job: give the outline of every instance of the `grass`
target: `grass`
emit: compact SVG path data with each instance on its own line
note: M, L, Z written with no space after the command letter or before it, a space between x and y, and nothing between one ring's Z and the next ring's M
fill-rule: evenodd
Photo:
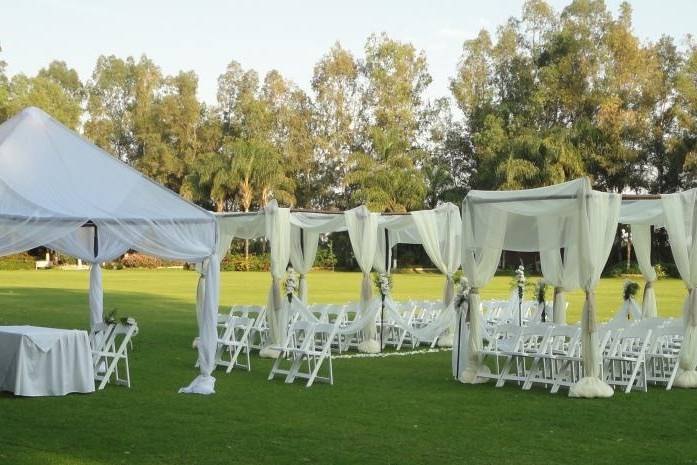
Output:
M252 358L252 372L217 373L216 395L210 397L178 395L176 390L194 378L192 340L197 331L194 311L195 273L177 270L154 271L104 271L105 311L116 307L120 316L129 315L138 319L140 329L131 358L133 389L110 386L96 394L48 398L18 398L6 393L0 394L0 464L16 465L33 464L288 464L305 463L330 464L515 463L696 463L695 391L651 389L648 393L617 394L610 400L574 400L538 389L526 393L511 385L497 390L491 385L465 386L450 378L450 352L381 359L347 359L335 361L335 386L317 384L311 388L266 381L271 361ZM29 324L71 328L88 325L87 297L88 273L62 271L0 271L0 325ZM221 305L264 302L269 281L266 273L222 273ZM359 274L318 272L310 276L311 301L340 302L356 298L359 290ZM441 275L395 275L394 292L398 298L438 298L442 287ZM685 291L678 280L663 280L656 285L660 315L677 317ZM603 279L596 293L601 319L608 319L621 302L622 279ZM509 278L499 277L482 292L484 298L507 296ZM569 321L580 318L581 293L570 293Z

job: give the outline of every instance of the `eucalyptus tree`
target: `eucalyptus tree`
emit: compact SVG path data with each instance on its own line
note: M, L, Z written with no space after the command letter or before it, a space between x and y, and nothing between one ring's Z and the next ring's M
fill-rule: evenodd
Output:
M344 188L348 157L355 150L361 110L361 87L359 83L360 73L359 63L354 56L337 42L315 65L312 81L312 87L314 94L313 129L315 137L315 145L314 152L317 165L315 197L318 206L323 207L337 205L346 206Z
M0 59L0 123L4 121L7 117L6 110L7 101L9 96L9 91L8 86L9 82L6 73L6 68L7 64L4 60ZM0 45L0 53L2 52L2 48Z
M50 114L63 124L73 129L78 129L82 112L80 102L75 100L61 85L50 78L42 76L29 77L23 74L17 74L11 78L7 87L6 114L12 116L28 106L36 106Z

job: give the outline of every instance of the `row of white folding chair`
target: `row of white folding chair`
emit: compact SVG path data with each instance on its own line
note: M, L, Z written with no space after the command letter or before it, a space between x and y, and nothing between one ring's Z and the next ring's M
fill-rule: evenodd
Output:
M608 377L608 383L620 386L625 386L625 391L629 392L635 382L646 391L648 382L655 384L665 384L667 391L671 389L677 373L679 354L684 330L682 320L652 318L637 321L613 320L607 325L616 327L616 335L605 357L605 364Z
M661 325L652 330L652 341L648 352L646 361L647 381L654 384L666 384L666 391L671 389L676 377L679 365L679 355L682 343L684 332L684 326L682 320L667 320Z
M494 359L494 372L484 368L480 371L479 376L485 378L495 379L497 387L503 386L506 381L515 381L521 383L526 381L528 373L528 368L535 355L541 352L552 325L546 324L539 324L526 326L504 323L495 328L490 343L482 350L483 359Z
M415 312L412 320L414 328L423 328L433 323L438 317L443 310L442 302L438 301L416 301L411 303L413 303L415 307ZM431 339L425 340L420 339L413 335L410 336L413 337L412 346L415 347L423 343L432 348L436 346L439 336L435 336Z
M418 343L417 338L410 332L408 328L415 324L417 305L410 301L405 302L396 302L396 310L402 321L406 323L407 328L400 324L393 318L388 318L383 322L379 322L380 331L383 331L382 335L383 347L390 345L395 347L396 350L400 350L404 343L408 342L414 349Z
M274 363L268 378L270 381L277 375L285 376L285 383L291 383L297 378L307 379L306 387L310 387L316 379L333 385L333 372L331 352L331 344L335 338L339 322L331 323L315 323L298 319L290 327L286 339L282 345L274 348L282 352ZM322 377L319 373L323 363L328 358L328 374Z
M118 323L97 325L90 335L95 380L99 381L98 389L102 390L112 379L115 384L123 385L130 388L130 371L128 359L128 352L129 344L132 348L132 339L138 332L137 324ZM125 378L121 378L119 367L122 361Z
M266 346L269 336L269 330L266 318L266 307L255 305L235 305L230 308L229 316L236 316L249 318L254 320L248 337L250 348L260 350ZM227 316L223 317L219 316L219 337L225 329L224 324L227 320Z
M308 306L308 311L314 315L315 319L309 322L316 323L328 323L332 324L337 323L337 327L346 327L350 322L348 315L350 310L355 313L353 305L351 303L347 304L315 304ZM349 349L349 341L350 337L343 337L337 333L331 344L332 348L340 353ZM290 329L296 321L303 321L308 319L302 313L298 312L289 320L288 330Z
M576 326L560 325L549 323L539 323L521 327L516 324L505 323L497 326L493 330L489 345L482 352L484 360L493 359L494 371L482 368L479 377L495 379L498 387L503 386L506 381L514 381L522 385L524 389L529 389L536 383L552 387L552 393L556 392L561 385L569 386L580 378L581 369L580 346L580 328Z
M247 316L242 316L230 315L224 325L225 329L218 339L215 360L216 366L222 366L226 368L226 373L230 373L233 368L237 366L247 369L247 371L251 371L250 354L251 349L249 341L250 334L254 324L254 319ZM239 356L244 352L246 359L246 364L239 361Z

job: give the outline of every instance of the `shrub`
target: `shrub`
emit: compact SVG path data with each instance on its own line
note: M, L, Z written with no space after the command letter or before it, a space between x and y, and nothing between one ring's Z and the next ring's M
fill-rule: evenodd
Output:
M157 268L163 266L163 262L158 258L143 254L137 253L129 253L123 256L120 261L124 268Z
M35 269L35 258L25 252L26 253L21 253L7 256L0 258L0 270L18 270Z
M248 258L245 258L244 254L236 253L229 253L223 260L221 264L221 271L270 271L270 257L268 253L264 254L250 254Z
M333 251L333 246L331 241L329 241L326 247L319 247L316 256L314 266L321 269L329 269L334 270L337 263L337 258Z

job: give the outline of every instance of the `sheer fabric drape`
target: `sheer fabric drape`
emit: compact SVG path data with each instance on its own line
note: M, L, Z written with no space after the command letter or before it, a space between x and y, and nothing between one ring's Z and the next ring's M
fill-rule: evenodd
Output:
M270 344L259 352L261 356L276 358L280 352L270 346L281 346L286 337L288 317L288 307L281 294L281 286L290 257L290 210L286 208L279 208L274 199L265 209L265 219L266 235L269 242L271 261L270 269L272 277L272 281L267 300L267 321L269 325Z
M465 314L467 343L464 352L460 356L464 359L465 370L458 374L458 378L461 382L469 384L481 382L481 378L476 378L479 371L486 368L481 362L482 339L481 328L481 299L478 290L483 287L493 278L499 262L505 235L506 214L502 212L497 215L492 215L486 218L486 228L479 228L475 227L474 219L476 215L475 208L467 197L463 203L462 226L463 236L462 255L462 267L464 276L468 279L471 289L468 297L467 314ZM483 234L487 234L486 244L477 248L477 243L484 244Z
M644 278L645 282L642 305L642 318L652 318L657 317L657 307L654 286L657 276L655 269L651 264L651 225L645 224L631 224L632 241L634 250L640 270Z
M290 231L290 261L293 267L299 274L299 294L300 300L307 305L308 299L308 293L307 274L311 269L314 263L318 249L319 233L312 230L305 230L295 226L291 226Z
M685 332L680 352L678 373L673 386L688 388L697 388L697 242L697 225L695 203L697 199L697 188L679 193L662 195L662 200L666 222L666 227L674 260L683 281L688 289L688 294L683 305L683 315L685 327Z
M415 225L418 231L424 249L432 262L446 277L443 292L443 308L447 308L452 303L454 296L454 281L453 276L461 264L461 248L460 233L462 226L459 212L456 206L447 204L434 210L416 211L411 213ZM451 324L443 336L439 338L438 345L442 347L452 347L454 328Z
M580 198L582 203L579 271L580 283L586 294L582 316L582 351L584 375L569 391L569 397L611 397L615 391L600 378L602 358L599 348L597 328L596 305L594 292L611 249L616 232L621 200L621 195L591 191Z
M362 312L367 312L369 304L372 298L372 286L370 274L377 251L378 229L378 214L370 212L365 206L361 206L344 212L345 221L355 259L362 272L360 303ZM363 352L370 353L378 353L380 349L376 336L376 326L374 320L367 323L363 329L364 340L359 344L358 349Z

